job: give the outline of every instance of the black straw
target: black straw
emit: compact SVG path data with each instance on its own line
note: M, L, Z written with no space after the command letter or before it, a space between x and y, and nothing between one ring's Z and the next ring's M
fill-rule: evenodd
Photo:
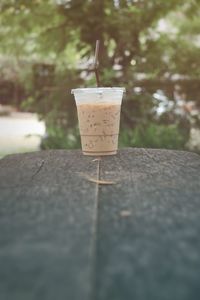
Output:
M95 74L97 87L101 86L100 85L99 77L98 68L99 63L98 59L99 53L100 42L98 39L96 42L95 54L94 61L93 67L94 65L94 70Z

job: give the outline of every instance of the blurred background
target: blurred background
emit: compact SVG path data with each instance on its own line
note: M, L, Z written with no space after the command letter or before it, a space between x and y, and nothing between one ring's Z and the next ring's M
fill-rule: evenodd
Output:
M120 137L120 147L139 147L180 149L200 152L200 5L199 0L94 0L0 0L0 157L10 153L32 151L41 149L62 148L72 149L80 147L75 104L70 92L71 88L95 86L95 78L91 70L96 39L101 40L99 73L102 86L122 86L126 88L126 95L123 102Z

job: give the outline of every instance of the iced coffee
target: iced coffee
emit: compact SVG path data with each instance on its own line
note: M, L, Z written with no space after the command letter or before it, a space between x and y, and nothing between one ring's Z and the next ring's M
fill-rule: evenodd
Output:
M74 93L77 107L79 124L79 128L80 132L83 154L88 155L112 155L117 153L120 118L121 104L124 88L91 88L89 89L76 89L72 91Z

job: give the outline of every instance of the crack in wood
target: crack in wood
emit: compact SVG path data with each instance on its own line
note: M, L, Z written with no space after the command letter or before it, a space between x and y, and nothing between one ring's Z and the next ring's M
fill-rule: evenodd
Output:
M33 180L38 174L41 170L43 168L44 164L44 162L46 161L42 160L39 167L38 168L35 172L31 177L31 180Z
M14 185L6 185L0 186L0 189L11 189L21 187L23 187L30 183L39 173L43 167L44 166L44 162L46 161L42 160L40 163L40 164L37 169L33 174L26 182Z
M97 241L97 234L98 220L99 202L99 185L100 184L96 183L95 194L94 213L93 233L92 235L93 237L92 242L91 253L91 257L93 260L92 268L91 273L91 283L92 281L91 289L91 293L89 299L93 300L96 298L94 297L96 292L95 289L95 283L94 285L96 270L96 261L97 255L96 257ZM97 182L100 178L100 159L98 159L97 162L97 169L96 174Z

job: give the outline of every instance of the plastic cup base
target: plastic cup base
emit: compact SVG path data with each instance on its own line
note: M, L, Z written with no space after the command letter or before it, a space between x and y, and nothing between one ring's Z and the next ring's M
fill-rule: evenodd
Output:
M113 151L103 152L89 152L83 151L83 155L92 156L101 156L116 155L117 153L117 151Z

